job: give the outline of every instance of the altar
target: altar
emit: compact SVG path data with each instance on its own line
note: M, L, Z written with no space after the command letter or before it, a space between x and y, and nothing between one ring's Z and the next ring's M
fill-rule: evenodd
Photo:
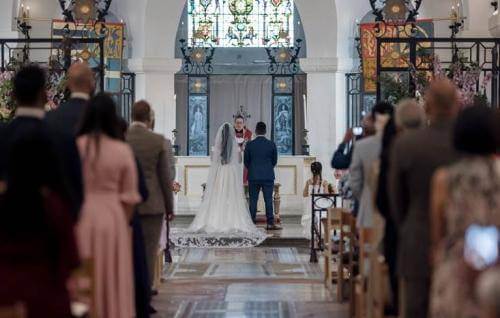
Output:
M310 164L315 161L315 157L305 156L280 156L277 167L275 168L276 182L280 184L280 212L281 216L294 215L301 215L303 212L303 187L306 181L310 176ZM176 196L176 215L195 215L201 202L203 193L203 184L207 181L210 164L210 157L177 156L176 161L177 180L181 185L181 190Z

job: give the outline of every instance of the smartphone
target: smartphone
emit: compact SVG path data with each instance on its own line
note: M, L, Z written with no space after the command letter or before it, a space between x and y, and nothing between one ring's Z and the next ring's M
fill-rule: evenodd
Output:
M354 127L352 130L354 135L357 136L361 136L363 133L363 128L361 127Z
M466 262L476 270L482 270L497 263L499 259L500 236L499 229L495 226L488 226L472 225L467 228L465 235L464 258Z

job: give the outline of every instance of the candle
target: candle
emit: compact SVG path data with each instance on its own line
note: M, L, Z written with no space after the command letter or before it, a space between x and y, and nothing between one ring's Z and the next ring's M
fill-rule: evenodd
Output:
M307 131L309 127L308 116L308 111L307 98L306 94L303 94L304 112L304 127Z
M173 97L174 101L173 109L174 117L173 115L174 121L174 130L178 129L177 128L176 126L177 122L176 118L177 106L177 95L174 93Z

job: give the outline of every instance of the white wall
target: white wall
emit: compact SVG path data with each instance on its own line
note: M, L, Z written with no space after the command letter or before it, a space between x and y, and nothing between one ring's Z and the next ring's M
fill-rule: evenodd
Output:
M345 130L345 113L346 103L344 74L352 70L356 62L356 55L353 44L355 21L365 15L369 6L367 0L294 0L300 13L307 41L307 59L301 60L301 66L308 75L308 94L311 126L310 139L312 153L322 161L325 167L329 167L329 158ZM137 98L147 98L153 105L157 115L157 130L169 136L175 126L174 73L180 68L180 60L174 59L175 36L185 0L113 0L111 11L126 22L128 33L128 44L131 48L130 53L129 68L137 73ZM488 19L492 11L487 0L464 0L465 13L468 17L465 30L461 36L488 36ZM52 19L61 16L59 6L56 0L26 0L32 9L32 17ZM16 0L0 0L0 34L4 36L15 35L12 31L12 16L18 4ZM450 0L425 0L421 12L420 18L439 18L448 16L451 5ZM50 35L50 22L39 22L34 24L33 37L45 37ZM436 22L438 36L449 36L448 22Z

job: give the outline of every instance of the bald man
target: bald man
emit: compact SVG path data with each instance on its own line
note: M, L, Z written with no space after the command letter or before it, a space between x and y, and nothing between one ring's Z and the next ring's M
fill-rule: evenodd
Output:
M455 117L459 110L459 100L457 88L448 80L443 79L432 83L425 97L425 107L429 121L429 126L422 129L404 131L395 141L391 153L388 183L391 215L399 233L399 241L397 263L398 276L400 280L400 317L408 317L423 318L427 317L431 276L431 270L429 262L430 238L429 209L430 185L433 174L439 168L452 163L458 159L452 145L452 128Z
M75 63L70 68L67 74L68 80L67 85L71 93L70 99L66 102L60 105L57 109L46 114L45 121L53 134L56 138L61 158L61 168L64 172L67 181L67 185L71 198L71 210L74 215L78 215L83 201L83 185L81 167L81 161L76 146L75 139L77 127L81 117L85 109L85 105L93 93L95 85L95 81L92 71L86 63Z
M87 63L78 62L71 65L67 73L67 87L71 93L70 98L68 101L60 105L57 109L52 111L47 114L47 121L51 127L69 134L75 135L79 121L85 109L86 104L95 90L95 81L93 73Z

